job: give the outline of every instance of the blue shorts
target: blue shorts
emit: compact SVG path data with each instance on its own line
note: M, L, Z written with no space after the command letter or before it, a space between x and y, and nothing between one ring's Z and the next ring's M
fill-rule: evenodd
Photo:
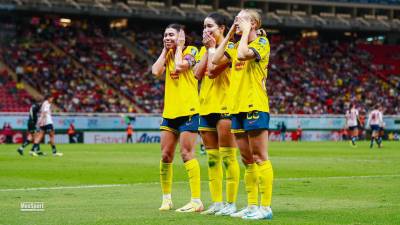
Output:
M358 128L358 126L351 126L350 125L349 130L352 131Z
M198 131L199 121L199 116L200 115L196 114L195 115L179 117L173 119L163 118L162 122L160 126L160 130L172 131L173 132L177 134L178 134L185 131L197 132Z
M370 125L371 130L374 131L380 131L380 129L379 125Z
M48 124L44 126L39 127L41 128L39 129L43 131L47 134L48 134L52 132L53 131L54 131L53 125L52 124Z
M217 129L217 124L219 120L224 119L230 119L230 115L228 114L215 113L211 113L211 114L200 116L199 125L198 131L216 131Z
M268 112L254 111L250 112L242 112L238 114L232 114L232 125L231 132L234 133L240 133L248 131L257 130L268 130L269 126L270 116Z

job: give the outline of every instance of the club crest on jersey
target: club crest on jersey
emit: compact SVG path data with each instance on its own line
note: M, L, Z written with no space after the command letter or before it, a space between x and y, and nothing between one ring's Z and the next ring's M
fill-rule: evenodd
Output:
M194 48L191 49L191 54L194 56L196 56L197 52L198 51Z
M243 69L245 65L246 62L244 61L238 61L240 62L236 62L235 66L235 70L237 70L238 71Z
M234 43L229 43L228 46L229 49L233 49L234 47Z
M267 40L263 38L260 38L259 41L260 44L265 45L267 42Z

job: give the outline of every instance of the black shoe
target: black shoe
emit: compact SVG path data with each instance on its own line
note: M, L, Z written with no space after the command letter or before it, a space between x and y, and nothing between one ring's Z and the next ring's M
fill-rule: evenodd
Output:
M18 153L22 156L23 156L23 150L20 146L17 150Z
M39 151L37 152L36 152L38 156L46 156L47 154L43 152Z

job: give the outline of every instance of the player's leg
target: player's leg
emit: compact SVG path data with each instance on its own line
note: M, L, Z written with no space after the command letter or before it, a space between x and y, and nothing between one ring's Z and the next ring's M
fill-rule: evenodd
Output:
M353 146L357 145L356 144L357 132L357 127L352 127L351 130L351 141Z
M240 175L240 171L239 164L237 158L237 146L234 135L230 132L231 126L231 119L222 119L218 121L217 125L219 148L222 160L226 170L226 201L227 203L223 210L215 214L218 215L230 215L237 211L236 204L237 197Z
M261 200L260 209L261 215L259 214L248 215L246 219L272 219L271 201L272 197L273 175L273 170L271 162L268 155L268 130L254 130L249 132L249 143L254 155L254 158L258 166L259 174L259 191L261 196Z
M382 146L382 142L384 134L384 131L382 127L380 127L379 130L378 140L377 143L379 148Z
M377 137L377 132L376 127L375 125L371 125L371 135L370 148L373 148L374 142L376 141Z
M216 124L219 118L217 114L208 114L210 115L200 116L199 125L199 130L201 135L202 141L205 147L205 150L207 154L208 162L207 162L209 182L209 186L211 197L213 204L206 210L201 213L207 215L214 214L220 211L223 207L222 185L223 173L222 167L222 163L219 150L217 129L216 128Z
M191 193L191 201L184 206L176 210L178 212L200 212L204 210L204 207L202 203L200 198L201 193L200 188L201 190L200 175L200 168L198 160L195 157L195 147L197 136L197 132L190 130L181 130L179 141L181 153L181 156L188 174L189 182Z
M204 130L200 132L207 154L208 164L209 190L210 188L211 199L213 203L206 211L202 212L202 214L214 214L219 211L223 208L222 187L222 181L223 177L222 164L220 153L218 149L218 135L216 131L206 131Z
M241 156L242 161L245 166L245 173L244 175L245 187L247 195L247 207L246 207L235 213L231 214L231 217L239 217L241 218L247 214L253 212L258 211L258 166L254 160L253 155L251 148L249 144L248 134L245 132L238 132L234 134L235 136L236 142L239 148ZM231 127L234 128L234 125Z
M17 152L21 155L23 155L23 151L25 147L29 145L32 141L32 134L29 130L27 133L27 136L23 143L17 150Z
M48 128L48 134L50 139L50 143L52 150L53 157L54 156L63 156L63 153L59 152L58 153L56 148L55 141L55 132L52 126Z
M40 150L40 146L39 144L42 140L45 134L44 128L43 130L41 127L40 131L35 134L33 140L33 145L30 154L33 156L43 155L43 154Z
M247 206L239 211L230 215L232 217L242 217L249 212L257 210L258 200L258 169L257 165L254 160L252 152L250 147L249 142L248 136L244 129L244 121L246 117L246 113L240 113L231 115L232 122L231 127L231 132L234 134L236 143L240 151L241 159L245 166L245 173L244 175L245 187L247 194Z
M165 130L161 130L161 151L162 155L160 163L160 179L161 187L163 195L163 201L161 207L158 209L162 211L172 209L173 206L171 197L171 193L173 173L173 162L175 151L176 146L178 141L178 135L176 132Z
M253 158L258 169L258 185L259 183L258 190L261 195L261 202L259 210L248 213L241 218L248 219L271 219L272 217L271 202L272 194L273 172L272 165L269 159L268 152L268 140L269 118L269 113L265 112L254 111L248 113L246 119L244 123L244 128L248 134L249 144L253 154Z

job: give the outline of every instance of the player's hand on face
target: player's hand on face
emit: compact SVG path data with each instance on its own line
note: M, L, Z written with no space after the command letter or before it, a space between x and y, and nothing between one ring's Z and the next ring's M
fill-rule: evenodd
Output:
M234 35L236 30L237 22L237 18L236 18L229 31L228 32L227 36L230 38L232 38Z
M183 29L181 29L178 34L177 41L177 45L181 47L183 47L185 44L185 31L184 33Z
M239 28L244 32L245 31L250 31L251 29L251 21L250 17L246 17L248 16L244 17L237 17L238 21Z
M210 48L214 48L216 45L216 41L214 37L208 32L204 31L203 34L203 44L207 49Z
M213 37L211 33L206 34L208 35L210 41L209 42L209 47L215 48L216 46L216 41L214 37Z
M202 38L203 36L202 44L203 42L203 45L207 47L209 40L209 38L206 31L204 29L203 33Z

